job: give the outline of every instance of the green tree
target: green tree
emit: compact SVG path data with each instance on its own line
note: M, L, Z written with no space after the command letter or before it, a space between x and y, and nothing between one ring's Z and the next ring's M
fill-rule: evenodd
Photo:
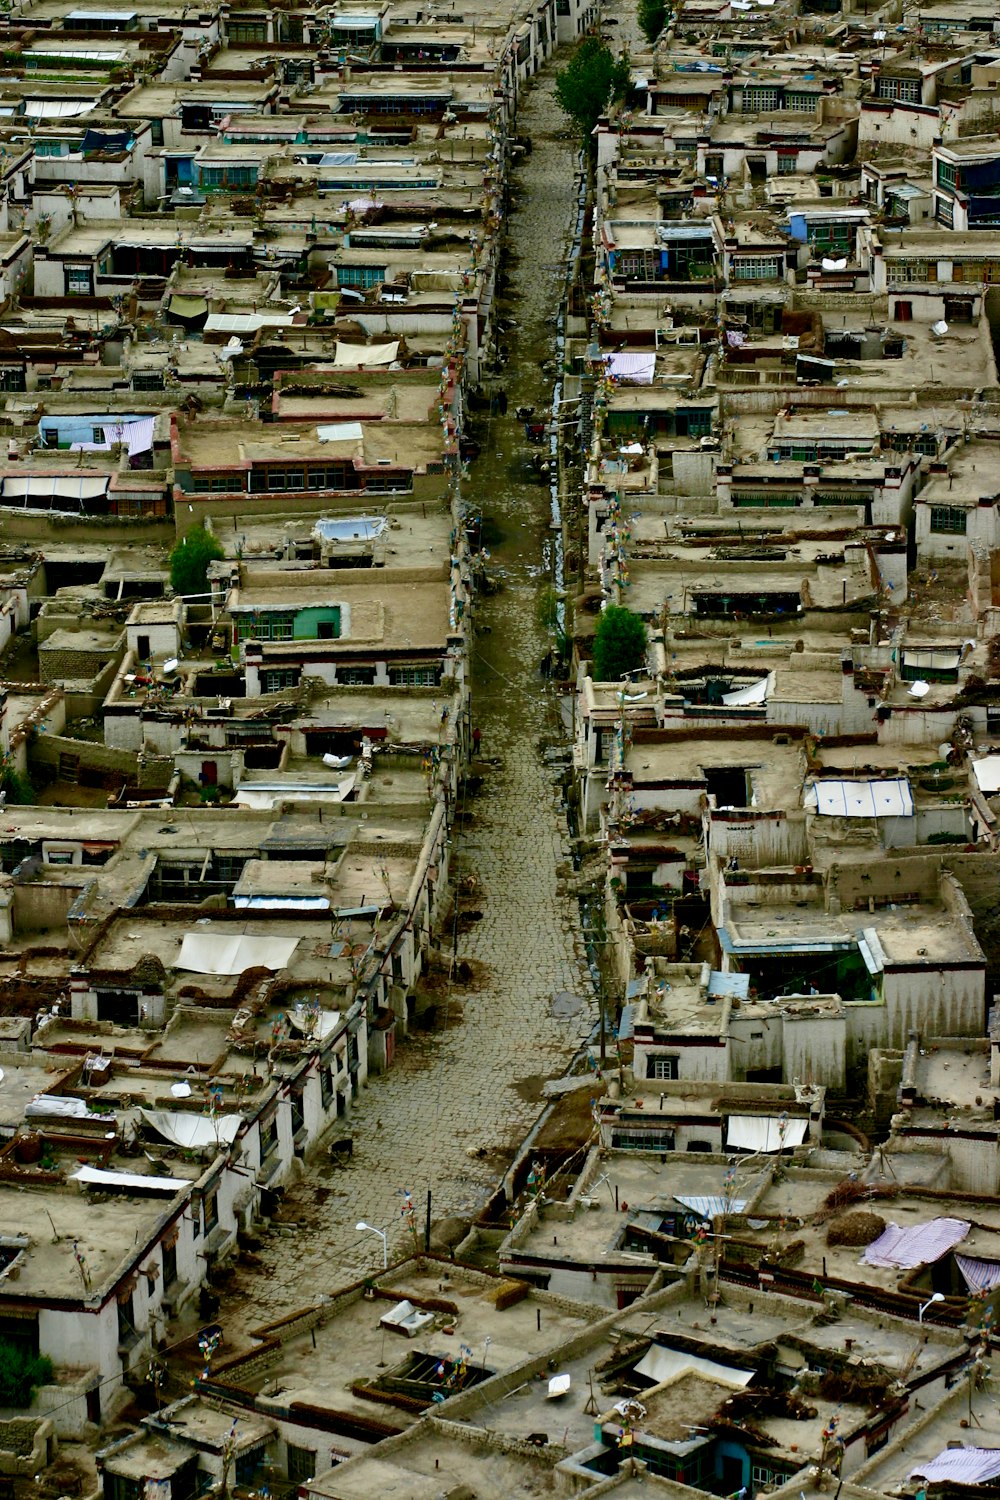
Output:
M207 592L207 572L210 562L224 558L224 551L213 535L201 525L190 528L175 546L170 555L170 580L175 593L185 596Z
M645 625L640 617L628 609L620 606L609 606L602 612L596 628L593 646L593 677L599 681L617 681L644 664L647 641Z
M53 1372L52 1362L45 1356L33 1355L19 1345L0 1340L0 1407L24 1408L30 1405L37 1387L51 1381Z
M589 147L593 130L610 102L623 98L629 85L631 69L627 55L616 60L610 48L596 36L587 36L579 44L567 66L556 73L555 92L559 105L577 127L585 144Z
M638 0L637 7L637 20L640 28L650 44L655 43L666 24L669 12L665 0Z

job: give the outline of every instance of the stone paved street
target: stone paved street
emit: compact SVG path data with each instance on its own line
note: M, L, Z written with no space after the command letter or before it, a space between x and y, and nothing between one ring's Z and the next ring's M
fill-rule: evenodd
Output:
M395 1066L364 1089L348 1124L355 1142L350 1166L337 1169L320 1160L287 1195L283 1217L294 1223L269 1235L255 1267L241 1265L237 1280L238 1301L226 1311L247 1325L267 1320L350 1279L381 1260L378 1237L355 1231L358 1219L389 1230L391 1250L405 1251L407 1235L400 1217L403 1188L412 1190L422 1220L426 1189L434 1191L434 1218L470 1214L482 1206L513 1150L538 1114L538 1080L560 1074L594 1024L595 1004L582 948L578 903L557 893L556 866L569 857L559 789L542 755L542 741L558 733L557 709L537 667L548 643L535 624L535 603L549 518L547 488L526 479L526 443L513 411L517 404L544 405L548 387L539 365L549 356L562 275L558 257L567 244L575 195L573 151L562 130L549 76L538 81L522 105L518 126L535 143L520 172L509 239L511 294L518 326L504 378L510 415L493 421L465 493L500 528L491 563L505 582L502 593L477 605L473 712L487 766L482 793L469 801L467 824L455 839L455 870L475 875L479 885L464 901L483 915L458 937L458 954L476 961L478 988L456 988L439 1010L437 1031L413 1035L398 1048ZM582 997L575 1014L551 1015L552 995L563 990ZM486 1147L485 1159L469 1155Z

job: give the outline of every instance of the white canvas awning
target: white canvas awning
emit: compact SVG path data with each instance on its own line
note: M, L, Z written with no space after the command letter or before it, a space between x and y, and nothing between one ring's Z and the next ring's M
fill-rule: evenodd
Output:
M808 1121L801 1118L789 1118L782 1121L779 1117L731 1115L728 1120L727 1147L754 1152L777 1152L791 1149L801 1144L805 1138Z
M231 935L222 928L216 927L185 935L173 967L190 972L223 976L237 975L251 968L260 967L276 971L286 966L297 946L299 938Z
M606 368L609 376L629 384L652 385L656 360L655 352L621 352L611 354L605 357Z
M364 367L390 364L398 358L399 340L377 345L365 346L338 341L335 352L334 367Z
M1000 790L1000 754L990 754L972 763L972 768L976 782L983 795L989 797L997 794Z
M838 779L822 779L815 783L816 807L819 815L853 818L892 817L911 816L913 812L913 800L908 780L903 778L868 780L844 780Z
M774 673L770 672L766 677L760 679L756 682L722 695L722 703L727 706L747 706L765 703L774 683Z
M243 1117L239 1114L208 1116L186 1112L150 1110L142 1108L140 1112L145 1122L167 1141L184 1149L197 1149L208 1146L217 1147L230 1144L235 1138L243 1122Z
M160 1177L100 1169L85 1165L72 1174L72 1179L87 1185L104 1189L117 1188L141 1192L154 1192L172 1195L182 1188L189 1186L187 1179L166 1177Z
M905 648L903 654L903 664L907 667L923 670L954 671L959 667L961 652L955 649Z
M81 500L98 498L106 493L110 477L106 475L8 475L3 476L3 499L25 498L29 504L33 499L56 498L68 500Z
M25 116L42 119L75 117L89 112L95 108L97 100L93 99L85 100L59 99L27 99L24 105Z
M635 1367L636 1372L653 1380L658 1384L672 1377L698 1372L710 1379L740 1388L747 1386L753 1378L753 1372L740 1370L713 1360L654 1343Z

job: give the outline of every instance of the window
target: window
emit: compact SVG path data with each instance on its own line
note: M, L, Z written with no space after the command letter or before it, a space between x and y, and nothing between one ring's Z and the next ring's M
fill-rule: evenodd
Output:
M659 271L659 253L652 251L622 251L615 259L614 274L620 275L626 278L645 281L657 279Z
M164 1288L169 1289L177 1279L177 1251L175 1242L169 1245L164 1244L163 1251L163 1268Z
M795 174L797 167L797 156L782 154L777 157L777 167L779 175L784 175Z
M433 687L438 685L440 680L440 669L433 666L414 666L410 667L391 668L389 672L390 683L394 685Z
M812 112L816 109L817 95L790 90L785 92L785 109L798 112Z
M679 1059L675 1056L656 1056L649 1059L648 1071L647 1076L652 1079L661 1080L675 1080L679 1077L678 1068Z
M637 1128L615 1128L612 1132L612 1147L616 1149L639 1150L661 1152L674 1149L674 1131L670 1129Z
M137 371L132 374L131 383L132 391L164 391L164 376L162 371L149 371Z
M64 269L66 296L90 296L93 292L93 277L92 266L88 265L76 266L68 265Z
M952 198L939 195L935 195L935 218L937 222L949 228L953 227L954 221L954 202Z
M743 98L743 112L775 111L781 108L779 90L773 87L753 87L744 89Z
M218 1187L213 1187L205 1192L203 1203L204 1222L206 1235L210 1233L219 1223L218 1200Z
M264 44L267 40L267 22L231 21L228 26L228 38L231 43L238 44Z
M292 611L282 612L272 611L240 616L237 621L237 638L241 640L250 639L265 641L284 641L293 639L294 621L295 615Z
M265 1160L278 1148L278 1132L277 1115L275 1111L266 1121L262 1121L260 1125L261 1161Z
M958 185L958 171L955 164L939 159L936 164L936 180L938 186L953 191Z
M875 93L877 98L899 102L919 103L921 91L920 80L879 75L876 81Z
M22 366L5 366L0 368L0 391L22 391L26 390L25 372Z
M118 1339L119 1345L130 1346L137 1341L139 1335L134 1325L134 1304L133 1291L126 1293L119 1293L117 1305Z
M267 693L279 692L297 687L300 671L296 668L286 668L266 671L262 673L261 680L262 692Z
M320 1067L321 1101L323 1108L327 1108L332 1100L334 1092L334 1068L332 1064Z
M372 686L375 681L375 667L353 667L337 666L336 679L338 684L358 686Z
M781 257L777 255L755 255L751 256L737 256L732 258L732 272L734 280L741 281L774 279L780 275Z
M347 266L335 266L338 286L352 287L367 289L380 285L385 281L387 267L383 266L361 266L357 265Z
M937 281L937 264L922 258L915 258L904 260L886 260L886 273L889 283L905 284Z
M932 533L945 534L965 534L967 526L967 512L963 507L944 505L932 505L930 516L930 529Z
M163 147L164 142L164 136L162 119L154 119L150 121L151 135L151 145Z
M225 493L243 490L244 486L241 476L233 474L204 474L192 477L192 493Z
M316 1455L314 1451L288 1443L287 1448L287 1472L289 1481L295 1483L303 1483L314 1477L316 1466Z

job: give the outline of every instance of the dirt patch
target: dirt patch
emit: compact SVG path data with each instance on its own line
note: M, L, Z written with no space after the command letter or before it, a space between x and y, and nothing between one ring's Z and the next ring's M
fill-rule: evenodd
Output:
M547 1079L543 1074L533 1074L511 1082L510 1086L514 1091L524 1102L533 1104L540 1103L543 1097L543 1087Z

